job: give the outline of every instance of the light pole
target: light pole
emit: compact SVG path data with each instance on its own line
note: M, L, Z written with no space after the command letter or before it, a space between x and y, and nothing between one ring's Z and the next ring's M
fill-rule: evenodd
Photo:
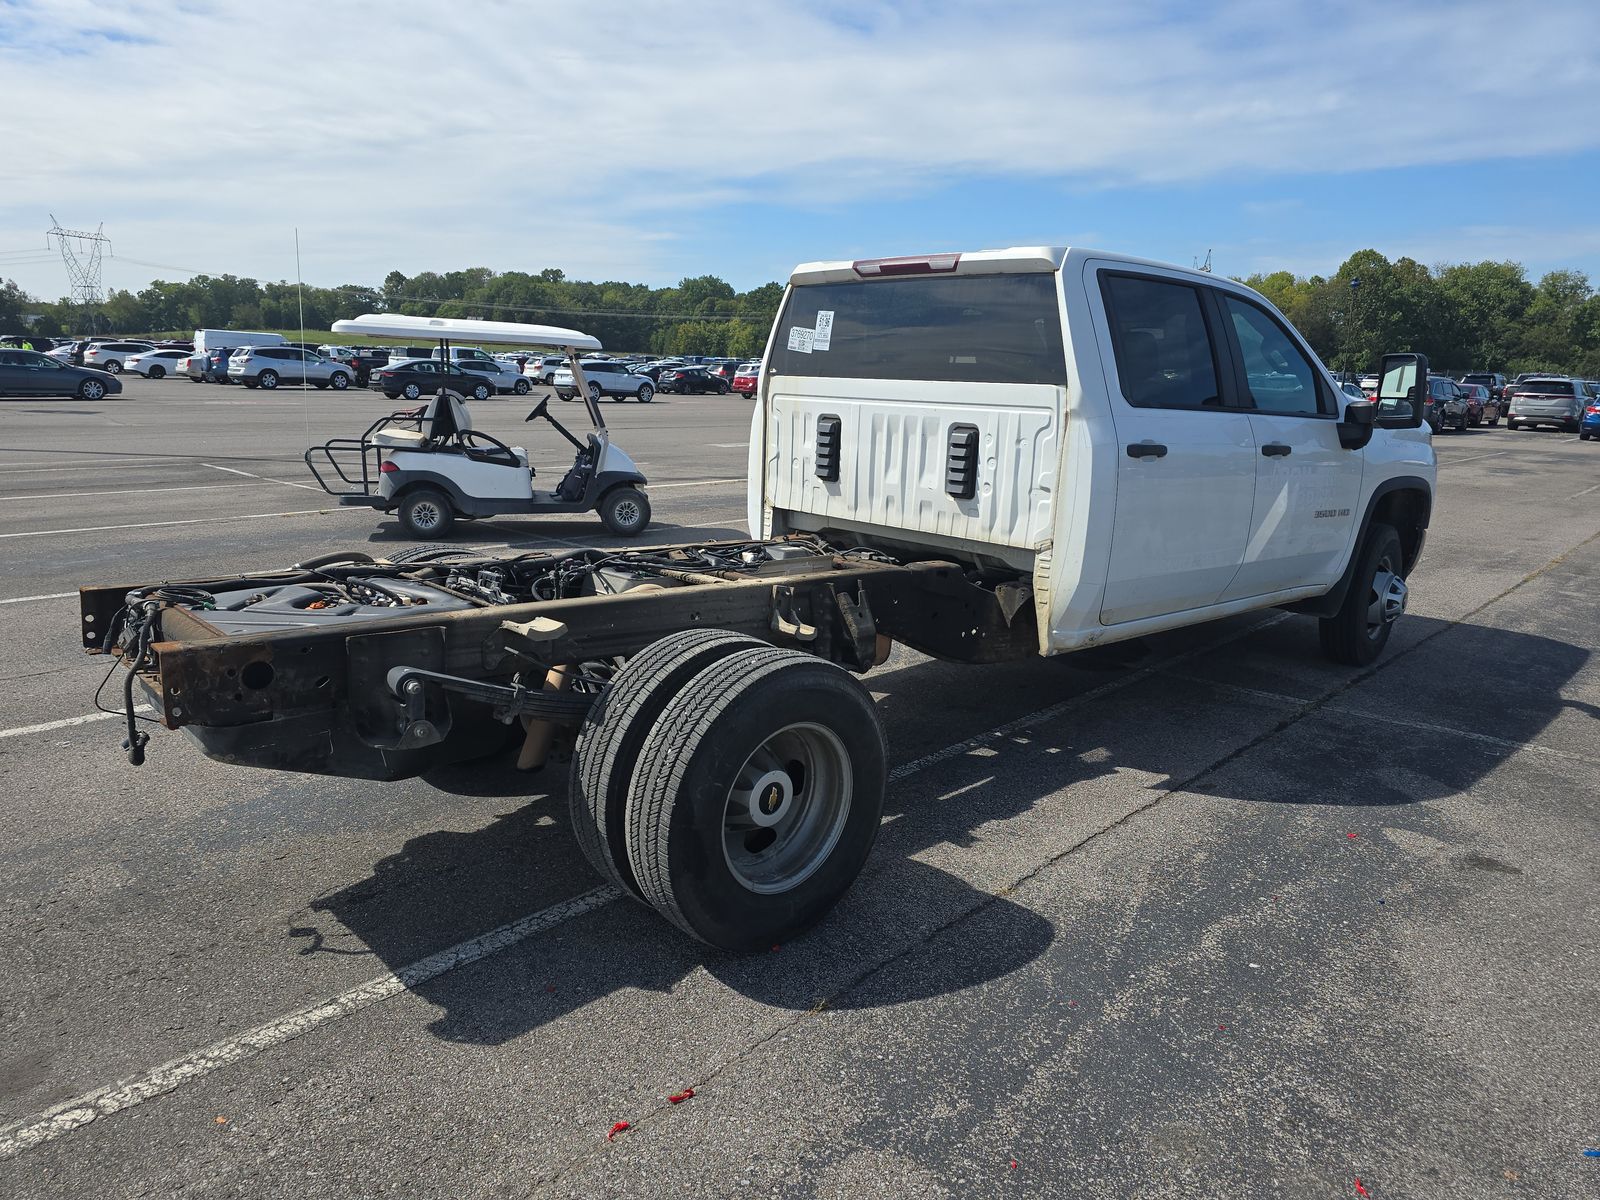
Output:
M1350 295L1350 303L1347 311L1346 330L1347 352L1346 370L1358 374L1353 364L1357 358L1356 336L1359 332L1358 316L1359 312L1358 299L1361 282L1360 278L1352 278L1349 283Z

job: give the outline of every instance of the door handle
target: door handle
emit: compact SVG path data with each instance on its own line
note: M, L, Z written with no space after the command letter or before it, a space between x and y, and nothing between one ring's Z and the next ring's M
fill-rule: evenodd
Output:
M1164 457L1167 453L1167 446L1147 441L1140 443L1129 444L1126 448L1127 456L1137 459L1151 457L1157 458Z
M1263 456L1271 457L1280 456L1288 456L1292 451L1292 447L1286 444L1276 443L1269 443L1261 446L1261 452Z

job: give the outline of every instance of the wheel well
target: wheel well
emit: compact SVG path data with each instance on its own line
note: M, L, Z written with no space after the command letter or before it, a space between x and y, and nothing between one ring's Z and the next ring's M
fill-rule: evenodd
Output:
M1405 572L1409 574L1420 554L1425 530L1429 522L1431 505L1427 494L1419 489L1406 488L1393 491L1381 497L1373 512L1372 521L1388 524L1396 529L1401 539Z

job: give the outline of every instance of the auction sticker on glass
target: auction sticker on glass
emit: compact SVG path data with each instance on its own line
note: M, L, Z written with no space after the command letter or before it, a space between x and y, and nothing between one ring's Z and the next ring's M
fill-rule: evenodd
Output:
M830 348L834 314L833 310L821 310L817 314L815 327L812 342L812 349L816 351L826 351Z
M788 350L806 354L812 353L815 332L815 328L791 327L788 339Z

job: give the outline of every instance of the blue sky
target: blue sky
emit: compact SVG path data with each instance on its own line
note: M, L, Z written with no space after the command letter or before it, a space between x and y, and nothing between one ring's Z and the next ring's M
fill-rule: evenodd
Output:
M105 227L115 253L104 263L107 284L131 288L193 270L292 279L297 226L308 283L379 282L384 274L480 265L660 284L712 272L743 288L784 276L797 261L1031 243L1092 245L1187 264L1211 251L1217 271L1327 273L1360 247L1436 262L1492 258L1600 274L1600 2L1426 3L1124 0L1122 4L707 0L682 4L619 0L465 0L449 6L426 0L276 0L268 21L252 3L127 0L113 11L90 0L0 0L0 108L13 115L0 165L0 275L51 298L65 292L65 271L42 237L52 212L71 228Z

